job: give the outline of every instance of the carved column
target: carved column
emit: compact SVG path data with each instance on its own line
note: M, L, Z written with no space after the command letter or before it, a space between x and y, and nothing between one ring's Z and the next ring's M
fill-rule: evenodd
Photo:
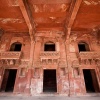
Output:
M25 93L30 94L31 94L31 77L32 75L31 74L33 62L34 50L34 48L35 42L31 40L31 44L30 53L30 59L28 67L27 78L27 83L25 91Z
M72 88L71 83L71 76L72 78L71 71L71 64L70 57L69 44L69 39L67 39L65 43L66 56L66 61L67 65L66 68L66 72L68 76L65 77L69 77L67 79L69 86L69 91L68 95L69 97L72 93L71 92L72 89L71 86Z

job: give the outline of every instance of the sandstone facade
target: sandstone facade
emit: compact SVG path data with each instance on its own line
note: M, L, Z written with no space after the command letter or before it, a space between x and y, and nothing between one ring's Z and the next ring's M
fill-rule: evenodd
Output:
M80 32L73 32L69 39L65 41L64 33L60 31L46 31L42 32L37 32L35 35L35 41L30 41L30 37L29 37L28 33L11 33L12 35L9 33L4 33L1 38L0 47L0 83L1 91L9 91L9 87L11 88L8 81L8 76L10 76L11 71L14 71L11 73L15 73L15 81L14 85L10 85L13 87L13 92L16 93L27 93L33 95L38 95L45 92L44 88L45 90L46 88L46 92L55 92L59 94L72 95L82 95L87 93L88 92L92 92L96 93L100 92L100 45L98 42L97 37L92 34L88 33L82 33L80 36ZM85 78L86 73L88 78L88 74L90 70L92 79L92 83L88 83L91 85L92 84L94 85L89 87L93 87L94 90L90 89L91 90L87 89L90 88L84 84L86 83L85 82L89 80ZM56 77L56 79L50 79L49 80L49 75L48 73L50 73L50 77ZM46 70L47 72L46 75L44 75ZM51 75L55 73L57 75ZM45 83L44 79L47 79ZM52 82L55 80L56 83ZM48 76L48 77L46 78L44 77ZM51 85L51 89L50 91L50 87ZM51 83L47 82L50 81ZM56 71L54 72L51 71Z
M85 95L88 93L100 93L100 0L1 0L0 3L0 92L10 92L15 93L35 95L39 95L47 93L52 93L54 94L72 96Z

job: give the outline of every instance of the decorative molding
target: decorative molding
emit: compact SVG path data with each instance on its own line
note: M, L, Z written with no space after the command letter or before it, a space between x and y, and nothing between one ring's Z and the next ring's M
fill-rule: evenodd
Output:
M6 51L8 52L0 52L0 59L20 59L22 53L20 52Z
M80 64L89 65L100 65L100 53L98 52L80 52L79 54Z
M56 59L60 58L60 52L41 52L40 55L41 60L44 59Z
M0 59L0 64L3 65L19 65L20 63L20 59Z
M79 55L81 59L100 59L100 52L90 52L92 51L88 52L87 51L85 52L80 52Z

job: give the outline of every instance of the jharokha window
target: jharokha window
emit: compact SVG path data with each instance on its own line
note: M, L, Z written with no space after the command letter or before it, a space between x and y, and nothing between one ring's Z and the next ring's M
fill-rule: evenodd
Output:
M88 44L84 42L80 42L78 45L79 52L84 51L90 51L89 46Z
M44 51L55 51L55 43L51 42L48 42L44 44Z
M22 44L20 42L16 42L12 44L10 48L10 51L21 51Z

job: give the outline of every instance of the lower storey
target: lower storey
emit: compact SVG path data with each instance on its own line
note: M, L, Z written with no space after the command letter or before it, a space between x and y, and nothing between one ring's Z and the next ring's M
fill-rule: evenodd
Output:
M9 68L5 69L1 69L0 72L0 90L1 92L10 93L8 92L17 93L28 94L35 95L39 95L43 93L51 93L55 94L55 93L59 94L70 95L83 95L89 93L100 93L100 73L98 73L98 70L94 68L92 69L75 69L68 73L67 69L63 68L53 69L43 69L39 68L31 69L19 69L13 68L15 69Z

